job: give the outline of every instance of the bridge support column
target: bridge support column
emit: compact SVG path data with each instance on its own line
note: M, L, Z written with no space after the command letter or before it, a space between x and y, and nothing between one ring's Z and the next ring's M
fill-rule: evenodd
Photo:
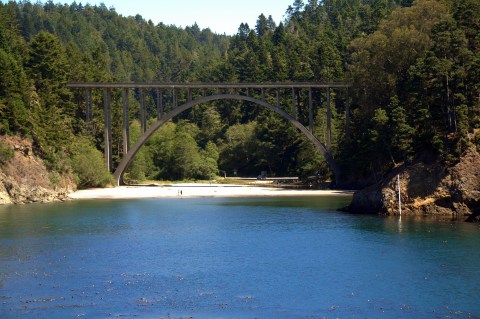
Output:
M163 100L163 91L160 91L157 87L156 91L157 105L157 117L158 119L162 119L164 113Z
M346 142L349 142L350 140L350 110L349 91L347 87L346 92L346 103L345 114L345 136Z
M314 117L313 110L312 93L312 88L309 88L309 129L312 134L314 130Z
M173 89L173 102L172 104L174 109L178 108L177 107L177 93L176 89Z
M87 88L86 91L86 122L88 123L92 120L93 116L92 111L92 90L89 88Z
M122 93L123 107L123 155L126 155L128 152L130 144L129 129L129 98L128 89L123 89Z
M326 142L326 147L328 152L330 153L331 151L331 116L332 118L331 109L330 89L330 87L328 87L327 90L327 123Z
M144 90L142 89L140 89L140 116L141 128L142 134L145 133L146 129L147 129L146 120L146 114L145 97Z
M111 117L111 94L110 89L106 88L104 91L104 126L105 124L104 133L104 149L105 165L108 171L111 172L113 162L112 161L112 140Z
M295 88L292 88L292 116L296 121L297 117L296 103L295 98L296 100L295 92Z

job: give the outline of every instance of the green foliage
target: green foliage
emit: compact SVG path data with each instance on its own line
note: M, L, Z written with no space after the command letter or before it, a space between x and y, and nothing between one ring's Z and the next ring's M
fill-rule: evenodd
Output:
M46 162L48 168L52 170L56 170L60 172L68 170L66 163L68 159L68 149L72 143L73 137L73 133L68 124L70 119L62 112L62 109L56 107L46 108L41 104L33 103L31 117L32 121L32 135L36 149L42 155Z
M212 141L208 141L204 149L200 148L195 139L199 134L200 129L193 123L186 121L182 121L177 124L168 122L157 131L135 157L129 168L125 177L127 181L141 181L147 179L182 180L201 179L213 179L218 173L218 169L217 162L219 157L219 153L216 146ZM140 129L140 125L138 121L134 121L130 129L134 137L139 135Z
M310 141L305 138L301 141L301 146L296 158L297 168L295 172L298 176L302 177L317 176L324 180L331 179L332 175L326 162L323 158L315 148Z
M220 159L219 166L230 175L233 175L233 171L237 171L240 176L243 176L249 174L247 168L252 165L253 157L256 147L256 135L255 135L257 123L255 122L250 122L245 124L236 124L231 126L226 130L224 142L220 150Z
M476 145L477 151L479 151L480 153L480 132L476 134L475 134L473 139L473 143Z
M389 19L383 21L376 32L367 37L361 37L352 41L350 48L352 52L352 62L350 66L353 82L356 87L357 99L362 106L370 108L389 103L390 98L395 95L402 97L403 92L399 91L399 84L407 78L409 68L416 60L422 56L429 47L431 42L430 35L432 27L439 21L446 17L447 10L441 2L429 0L418 0L413 7L399 9L393 12Z
M72 154L71 163L72 169L77 178L77 183L80 188L97 187L104 187L111 183L112 179L105 167L103 156L101 152L97 150L89 140L85 138L79 138L74 141L71 150Z
M170 163L171 176L175 179L212 179L217 175L218 171L217 163L218 153L213 143L207 143L207 146L205 150L200 149L192 133L195 130L186 130L185 127L191 127L193 123L184 123L181 125L177 126L176 134L173 139Z
M349 66L355 86L355 99L358 108L353 121L357 136L361 136L364 129L370 132L370 138L360 139L358 144L348 145L349 152L359 154L356 160L364 163L364 173L371 169L372 163L377 171L383 174L390 165L385 165L390 159L394 161L410 161L416 156L421 157L426 153L432 153L438 155L448 163L454 162L466 147L466 137L469 132L478 127L478 96L479 92L478 71L478 44L475 40L477 35L470 31L478 25L478 20L465 12L476 12L480 7L478 1L461 1L457 2L425 0L416 0L410 7L394 10L391 15L380 23L378 30L369 36L356 39L351 44L352 62ZM388 126L378 127L379 119L384 118L383 114L389 117ZM362 153L365 148L375 153L375 160L368 154ZM376 145L375 151L369 147ZM388 154L388 156L378 156L378 154Z
M0 48L0 72L1 76L0 87L0 117L2 120L0 123L0 134L22 133L24 134L29 132L29 121L28 112L25 103L26 98L25 93L27 89L27 79L24 71L21 65L12 54Z
M136 183L147 180L146 179L147 170L147 163L146 156L144 152L138 152L133 161L130 165L124 177L124 181L128 183Z
M257 124L255 133L258 139L255 144L254 158L257 164L253 168L257 169L255 177L262 171L267 171L271 176L282 175L291 170L295 163L296 153L299 149L300 137L298 133L292 125L283 119L277 116L268 115L263 118Z
M14 152L11 146L7 144L2 141L0 141L0 165L6 164L7 163L11 160L12 160L14 156Z
M193 137L185 131L180 131L175 136L173 141L172 160L170 170L171 168L171 173L174 179L182 180L197 177L200 173L200 164L201 158L198 150L198 146Z
M145 148L148 148L152 158L154 168L150 171L149 176L153 179L171 179L170 171L171 172L169 165L171 161L173 154L173 143L176 132L176 127L177 125L172 122L168 122L157 131L152 137L147 144Z
M43 92L50 94L55 93L59 90L61 85L65 83L67 79L67 70L68 70L65 52L58 39L55 35L45 32L40 32L34 37L30 43L30 47L29 58L27 64L29 73L34 80L37 90Z
M205 147L204 154L206 158L208 158L213 159L216 163L219 159L219 152L217 147L216 144L211 141L209 141Z
M146 147L143 147L136 155L132 162L129 166L124 177L125 182L137 183L145 180L148 171L147 154ZM140 121L136 120L131 123L130 128L130 137L132 142L134 142L140 137L141 133L141 126Z
M215 141L219 138L224 126L220 113L214 108L210 106L205 109L202 114L201 121L201 133L200 131L202 141Z
M392 110L391 121L391 134L392 138L391 142L392 152L393 152L392 156L396 155L402 160L406 161L409 160L409 156L413 150L413 140L415 132L413 128L408 122L408 120L405 109L399 103L398 99L394 97L390 106Z

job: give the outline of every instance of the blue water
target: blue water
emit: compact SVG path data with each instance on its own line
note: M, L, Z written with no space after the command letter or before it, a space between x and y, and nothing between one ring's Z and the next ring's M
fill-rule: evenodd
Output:
M43 205L10 206L0 207L0 318L324 318L480 318L480 227L474 224L426 219L388 218L369 215L352 215L334 211L348 203L349 197L321 198L243 198L157 199L126 201L75 202Z

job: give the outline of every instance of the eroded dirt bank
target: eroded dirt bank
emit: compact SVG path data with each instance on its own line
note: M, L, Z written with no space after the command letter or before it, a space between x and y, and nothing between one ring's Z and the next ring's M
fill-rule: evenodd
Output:
M6 163L0 164L0 204L21 204L37 202L42 202L42 203L68 199L68 194L76 189L75 183L67 177L48 172L43 161L38 157L34 155L31 141L13 136L0 136L0 140L6 145L11 146L13 150L13 158Z

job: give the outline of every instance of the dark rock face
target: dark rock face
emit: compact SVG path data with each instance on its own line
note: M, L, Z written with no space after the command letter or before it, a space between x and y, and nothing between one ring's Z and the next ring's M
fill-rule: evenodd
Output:
M447 215L468 216L469 220L480 220L480 155L474 146L466 151L457 164L447 169L437 163L430 164L418 163L405 168L398 168L392 171L383 181L355 193L352 202L346 210L353 212L395 214L399 213L397 175L400 175L400 184L402 204L402 214L426 214Z
M38 202L49 202L68 199L67 194L75 189L75 184L67 177L55 176L56 184L54 185L51 180L52 175L47 170L42 160L34 155L32 149L32 145L30 141L11 136L0 137L4 143L11 145L14 152L14 158L0 167L0 204L22 204Z
M355 213L376 213L382 211L383 207L384 199L384 195L380 189L379 185L373 185L362 190L355 192L353 196L352 202L346 209L347 211Z
M475 222L480 223L480 208L476 208L470 216L468 216L467 221L470 222Z

